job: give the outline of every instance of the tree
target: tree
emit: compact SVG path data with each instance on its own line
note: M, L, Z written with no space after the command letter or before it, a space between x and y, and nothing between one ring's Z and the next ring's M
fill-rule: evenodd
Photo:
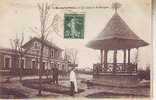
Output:
M24 49L23 49L22 45L23 47L24 37L24 33L22 33L20 39L16 34L16 38L14 39L10 39L10 43L11 43L12 50L14 53L15 58L16 62L15 65L19 68L18 73L19 71L19 77L20 81L22 81L23 69L24 69L23 66L22 60L24 56L27 52L29 49L30 48Z
M56 23L58 20L58 16L54 16L51 23L49 23L50 15L50 13L51 5L47 3L42 3L37 5L38 7L39 12L40 16L40 33L41 47L39 61L39 66L40 64L39 71L39 88L38 95L39 95L43 94L41 93L42 89L42 76L43 62L42 64L43 55L44 45L45 47L44 41L46 41L48 36L51 31L50 29L53 29L57 34L58 30L56 24Z
M77 58L78 54L78 50L73 48L69 49L65 49L64 58L66 60L72 63L72 64L76 64L76 62L78 59Z
M39 77L39 87L40 87L38 92L38 96L39 95L43 94L41 93L42 89L42 73L43 65L42 61L43 55L44 45L45 47L44 41L46 41L48 36L50 32L54 31L55 32L57 36L61 37L63 37L58 34L59 29L58 31L58 22L59 16L57 15L55 15L52 19L51 21L50 18L51 20L50 15L50 11L53 6L54 5L47 3L49 2L45 2L41 3L38 3L37 5L39 13L40 19L40 27L38 28L39 27L35 27L35 30L31 28L31 30L37 33L39 33L39 37L41 41L41 45L39 57L39 75L38 73ZM34 31L37 30L38 30L39 29L39 32Z
M46 39L48 35L46 32L46 23L50 8L48 4L46 3L47 4L43 3L42 4L38 4L38 7L40 15L40 30L41 38L40 36L41 41L41 45L40 56L39 61L40 65L39 70L39 88L38 95L39 95L43 94L41 93L42 89L42 81L41 83L42 79L42 73L43 65L42 60L43 56L44 42Z

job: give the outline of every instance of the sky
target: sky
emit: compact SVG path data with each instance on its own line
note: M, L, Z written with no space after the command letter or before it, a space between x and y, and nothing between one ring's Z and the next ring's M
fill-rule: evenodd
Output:
M139 53L138 60L139 68L144 68L149 65L151 65L152 54L151 52L152 48L151 43L152 43L151 34L151 1L149 0L94 0L58 0L0 0L0 47L10 48L10 43L9 39L14 39L17 33L19 37L23 31L25 38L25 42L27 42L28 41L30 37L37 36L39 35L39 14L37 6L37 3L45 2L46 1L55 6L66 6L64 7L73 6L93 6L91 7L99 6L103 6L110 7L106 9L83 9L85 10L77 9L73 9L69 10L65 9L51 9L50 16L51 19L57 14L59 17L58 23L59 23L58 27L59 31L59 36L54 33L56 32L51 32L48 37L48 39L56 44L60 47L64 49L65 48L76 48L78 51L78 57L77 64L78 62L80 68L83 68L92 67L93 64L98 62L99 60L99 56L100 54L98 50L94 50L86 47L85 45L92 39L98 35L103 29L107 23L114 13L114 10L110 8L113 1L114 2L118 2L122 5L118 12L121 17L138 36L142 39L149 43L150 45L145 47L139 48ZM85 14L85 26L84 39L64 39L63 36L63 17L64 13L81 13ZM122 55L123 54L119 53L119 62L123 59L120 55ZM112 55L110 52L109 57ZM50 23L52 20L49 20ZM112 58L107 58L110 59Z

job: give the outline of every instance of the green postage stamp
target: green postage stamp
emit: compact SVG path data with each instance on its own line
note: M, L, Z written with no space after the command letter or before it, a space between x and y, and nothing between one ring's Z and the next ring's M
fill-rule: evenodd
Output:
M85 15L83 14L64 14L64 38L67 39L83 39L84 37L84 25L85 17L84 19Z

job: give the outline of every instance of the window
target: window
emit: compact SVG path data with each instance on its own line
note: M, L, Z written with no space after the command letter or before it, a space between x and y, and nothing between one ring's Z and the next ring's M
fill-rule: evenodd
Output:
M55 52L55 56L57 59L58 55L58 51Z
M4 56L4 68L11 68L11 57L9 56Z
M54 49L52 49L50 55L51 58L54 58Z
M31 69L35 69L36 64L35 60L32 60Z
M0 65L2 62L2 55L0 53Z
M25 69L25 58L22 58L21 62L19 58L19 64L20 62L19 67L20 69L21 67Z
M54 67L54 63L52 62L51 61L50 67L53 68Z
M52 57L54 57L54 48L52 51Z
M38 42L34 42L34 47L35 49L39 49L40 47Z
M59 59L61 56L61 52L59 50L58 55Z
M59 70L61 70L61 66L58 62L57 66Z
M49 71L51 69L50 65L51 64L47 62L47 67Z
M65 67L63 63L62 66L62 70L65 71Z
M59 58L60 58L60 51L57 51L56 53L56 57Z
M43 69L41 70L45 70L46 68L46 62L42 62L43 64Z
M22 59L21 62L21 67L25 69L25 59Z

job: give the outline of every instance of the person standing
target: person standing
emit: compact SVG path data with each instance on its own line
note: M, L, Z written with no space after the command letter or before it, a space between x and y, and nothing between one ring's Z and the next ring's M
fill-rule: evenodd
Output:
M78 92L77 84L76 75L74 71L76 69L74 68L73 67L70 73L70 85L71 83L70 92L71 96L74 96L75 93Z
M56 68L55 73L55 81L58 86L58 84L59 72L58 68Z
M56 66L56 64L53 69L53 80L54 84L58 84L58 73L59 75L58 68Z

